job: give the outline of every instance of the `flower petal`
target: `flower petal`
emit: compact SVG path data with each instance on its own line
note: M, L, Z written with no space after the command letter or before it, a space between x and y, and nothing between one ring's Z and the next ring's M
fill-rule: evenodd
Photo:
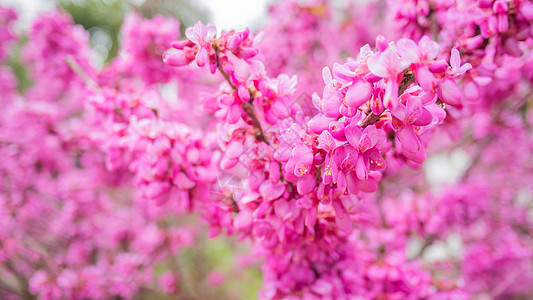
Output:
M412 63L416 63L420 60L418 48L417 44L416 44L413 40L404 38L399 40L396 42L397 49L403 59L408 61Z
M398 130L397 135L398 139L405 150L409 152L416 152L420 149L421 145L417 135L416 134L413 127L409 125L404 125Z
M347 141L354 147L357 148L359 143L359 141L362 135L363 129L359 126L354 124L350 124L345 127L345 133Z
M372 151L371 151L369 155L370 165L370 170L381 170L385 169L386 165L385 161L379 152L380 151L374 150Z
M297 185L297 190L300 195L305 195L311 193L316 187L316 178L314 174L308 173L308 174L304 176L299 178Z
M357 81L349 87L347 91L345 96L345 100L348 105L353 108L357 108L370 99L372 92L372 85L369 83L361 81Z

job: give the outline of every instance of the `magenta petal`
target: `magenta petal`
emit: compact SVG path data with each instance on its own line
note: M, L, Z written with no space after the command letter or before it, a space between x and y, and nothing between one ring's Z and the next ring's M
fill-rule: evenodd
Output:
M437 99L437 95L434 93L427 92L423 92L419 94L418 97L421 101L422 105L425 106L429 104L433 104L435 103Z
M363 192L370 193L377 191L378 187L378 183L375 179L371 178L367 179L369 180L360 181L358 182L359 186L359 187Z
M240 52L240 54L241 58L246 59L252 58L252 57L256 56L259 51L257 49L253 48L248 48Z
M446 112L440 106L436 104L433 104L428 106L425 108L429 110L432 115L432 116L438 120L438 124L442 123L446 117Z
M461 105L462 95L461 91L454 80L452 79L445 79L440 85L439 91L439 95L443 101L447 104L455 106L459 106Z
M226 48L232 51L237 49L239 47L243 40L241 35L240 34L236 34L232 36L226 41Z
M353 117L358 111L358 109L344 104L342 106L341 104L340 111L341 115L345 116L346 117Z
M318 139L319 144L318 144L317 148L322 149L328 152L332 152L336 147L335 142L332 136L329 131L325 130L320 135Z
M295 159L297 165L299 164L303 164L308 165L312 164L314 158L313 156L313 152L306 146L302 143L300 143L295 146L292 151L292 155Z
M290 144L284 143L278 147L274 153L274 159L281 162L285 162L285 161L289 160L292 151L289 145Z
M355 172L347 172L346 177L347 187L348 191L352 194L357 194L359 191L357 179L354 173Z
M357 197L356 197L352 195L347 195L340 198L343 207L345 208L348 213L354 212L358 201Z
M163 62L167 64L174 67L179 67L188 65L189 61L186 58L185 54L181 51L174 53L165 53L163 56Z
M340 116L340 114L339 109L342 103L342 95L340 92L336 92L329 95L324 99L322 104L321 107L323 112L326 117L332 118L336 118Z
M423 163L426 159L427 156L426 153L425 149L422 145L419 150L415 152L411 153L412 152L403 152L404 156L413 161L417 163Z
M240 161L237 159L231 159L225 156L223 156L220 162L220 165L221 169L226 170L231 168L235 166Z
M336 120L333 118L328 118L321 114L317 114L316 116L311 119L308 123L308 127L311 132L317 134L319 134L329 129L329 126L331 122Z
M228 123L233 124L237 123L239 120L241 116L241 109L239 105L237 104L231 104L233 105L229 106L226 119Z
M424 36L420 39L419 44L419 50L422 56L425 56L426 59L432 60L436 58L440 52L440 47L438 43L432 40L428 36Z
M245 86L241 85L238 88L238 95L240 99L244 102L246 102L250 100L250 95L248 90Z
M382 62L381 57L382 53L376 53L366 61L369 69L374 75L384 78L388 76L388 71L386 67Z
M365 162L364 157L362 154L360 154L357 161L355 168L357 177L358 178L361 180L365 180L368 179L368 169Z
M235 101L235 99L231 96L227 94L222 94L217 98L220 103L228 106L232 105Z
M367 132L363 132L358 145L358 149L361 153L365 152L371 148L372 146L372 141L370 137Z
M226 156L231 159L237 159L243 152L243 144L239 142L235 141L233 141L229 143L226 150Z
M345 125L344 122L336 121L330 123L329 131L331 135L332 136L336 138L343 139L344 139L345 135L344 130ZM333 138L332 141L334 144Z
M194 30L194 34L199 43L205 41L205 39L207 35L207 30L204 24L199 21L198 21L193 28Z
M432 121L433 120L433 116L426 108L422 107L420 110L420 113L418 117L413 123L413 125L420 126L425 126L429 125Z
M323 296L327 296L331 294L333 290L334 287L331 282L328 281L323 279L318 279L320 280L315 281L311 287L311 290L316 294ZM303 299L313 299L307 296Z
M330 155L331 154L327 154L326 157L324 165L323 182L325 184L336 183L338 176L339 171L338 166L333 160Z
M346 190L347 186L346 178L345 173L346 172L341 171L339 174L337 182L337 186L338 190L342 193Z
M425 67L421 67L417 72L416 77L417 82L418 82L424 91L429 92L433 92L433 90L435 83L436 79L434 75Z
M196 56L196 61L198 66L200 67L204 67L207 62L208 58L208 54L206 48L201 46Z
M372 148L377 146L379 150L386 142L386 136L385 132L381 129L377 129L375 125L371 125L367 127L366 127L364 131L369 137L371 141L371 146L368 148Z
M429 66L429 70L433 73L441 73L445 72L448 68L448 64L446 61L442 60L437 60L439 61L433 61Z
M290 159L288 159L287 163L286 163L284 168L286 173L293 173L294 170L296 165L296 160L291 156L290 155ZM290 151L289 153L291 153Z
M407 109L404 104L400 103L398 103L398 105L394 108L392 108L390 109L393 116L402 121L403 121L408 117L407 114Z
M238 230L248 227L252 224L253 217L252 214L249 210L241 210L237 215L233 221L234 227Z
M297 190L300 195L305 195L311 193L316 187L316 178L313 174L309 173L304 176L300 178L299 179L297 185Z
M399 40L398 40L396 44L398 52L399 52L403 59L408 61L412 63L415 63L419 61L418 45L417 47L417 45L413 40L404 38Z
M352 124L350 124L345 127L345 133L347 141L354 147L357 148L359 143L359 141L362 135L363 129L359 126Z
M405 150L412 153L417 152L420 148L421 147L420 142L417 135L415 134L413 126L405 125L398 130L397 135L398 139L402 145Z
M311 207L309 210L307 215L305 219L305 225L309 228L313 228L314 230L314 226L317 218L317 208L315 207Z
M385 106L389 107L389 105L393 108L397 107L398 101L398 92L399 86L396 80L389 80L387 83L385 93L383 99L384 104L385 102Z
M460 67L461 63L460 55L459 51L455 48L451 50L450 64L453 70L457 70Z
M284 184L280 182L274 184L269 180L264 181L259 188L259 192L262 197L267 201L275 200L276 199L280 197L285 191L285 186Z
M180 41L175 41L171 43L171 47L179 50L183 50L185 47L189 42L188 40L182 40Z
M273 204L276 216L283 219L285 217L289 215L290 213L288 202L284 199L279 199L281 200L276 200Z
M370 99L372 92L372 85L369 83L361 81L357 81L349 87L345 97L346 102L350 107L357 108Z
M471 64L469 63L465 63L455 72L455 76L461 75L470 70L473 68ZM516 49L519 47L514 48Z
M379 152L380 151L375 150L370 152L369 157L370 166L370 170L381 170L385 169L386 165L385 161Z
M346 82L352 81L355 76L355 72L352 71L347 67L346 66L335 63L333 69L333 73L336 77L345 81Z

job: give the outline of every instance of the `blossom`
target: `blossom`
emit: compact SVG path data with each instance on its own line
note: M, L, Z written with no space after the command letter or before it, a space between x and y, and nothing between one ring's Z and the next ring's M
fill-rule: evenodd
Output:
M401 59L390 46L386 50L371 57L368 61L368 67L374 75L387 79L387 83L385 93L383 100L386 106L390 105L395 108L397 101L399 84L398 79L399 75L410 66L410 62Z
M185 34L189 40L193 43L198 45L199 49L196 55L196 61L199 67L203 67L206 63L208 59L208 55L211 46L210 41L215 37L216 33L216 27L209 23L206 27L202 22L198 21L194 26L186 29Z
M385 162L379 151L379 150L384 148L386 139L384 133L380 131L373 125L369 126L364 129L354 124L349 124L345 129L346 137L350 145L355 148L358 154L355 165L356 174L358 179L363 180L368 180L370 170L383 170L385 167Z

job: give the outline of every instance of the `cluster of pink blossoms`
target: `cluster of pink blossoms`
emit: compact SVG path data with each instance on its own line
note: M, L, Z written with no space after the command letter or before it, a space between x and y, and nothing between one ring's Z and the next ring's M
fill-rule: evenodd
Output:
M330 268L316 270L314 266L334 263L331 258L323 255L339 247L346 247L352 243L348 238L353 229L353 217L359 202L378 190L386 165L383 155L398 160L421 164L426 157L423 135L442 123L447 115L442 107L446 104L461 107L462 95L455 80L471 68L470 64L462 64L457 49L452 50L450 65L444 60L435 59L441 54L437 43L425 38L418 44L408 39L402 39L395 43L387 43L381 36L377 40L377 53L367 45L362 48L358 57L342 65L336 64L332 73L327 67L322 71L326 85L322 98L315 93L312 98L317 114L304 113L301 105L294 100L295 81L284 74L272 79L267 76L261 57L254 48L255 39L247 30L240 32L224 32L216 39L214 26L198 23L187 31L187 40L174 43L173 48L165 54L164 59L169 65L182 66L194 63L200 67L209 66L211 73L217 70L227 81L214 96L204 96L204 108L220 120L218 128L224 153L219 165L224 169L235 168L240 163L250 167L248 179L242 195L228 209L238 212L232 224L241 237L250 236L269 261L286 261L283 265L268 263L264 266L269 274L268 288L263 297L274 298L300 294L306 297L321 297L327 295L365 294L365 289L346 292L345 283L335 287L332 281L343 279L342 273L331 273ZM412 293L408 291L391 290L392 293ZM357 264L357 257L351 257L353 266ZM290 270L295 267L301 271L294 274ZM300 272L307 274L301 278Z
M179 252L201 238L200 231L187 215L199 216L212 238L224 233L235 236L262 264L262 299L523 299L533 296L533 221L530 214L533 197L532 87L533 83L533 6L529 1L419 1L405 0L362 4L314 0L275 2L269 10L271 20L260 34L251 30L218 32L214 25L199 22L185 30L186 39L179 40L179 22L160 16L148 21L136 14L126 16L119 56L101 69L92 66L88 34L65 13L56 11L37 18L22 54L34 85L22 92L16 91L16 80L7 66L0 67L3 112L0 116L0 263L0 298L59 299L160 297L164 293L187 299L206 299L223 295L209 292L202 281L220 284L218 272L192 282ZM0 53L7 53L13 40L14 11L0 8ZM434 164L441 156L467 157L464 165ZM434 173L451 168L455 179L435 182ZM322 94L316 93L321 75L324 84Z

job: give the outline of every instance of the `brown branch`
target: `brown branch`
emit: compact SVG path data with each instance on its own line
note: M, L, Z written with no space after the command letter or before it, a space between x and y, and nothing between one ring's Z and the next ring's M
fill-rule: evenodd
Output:
M372 112L364 119L365 120L361 123L361 127L364 128L365 128L379 121L381 116L381 114L377 115Z
M256 135L256 139L262 141L268 145L269 145L269 141L267 140L260 123L255 113L254 107L251 103L252 99L248 102L243 103L243 108L247 115L251 118L254 125L257 129L258 131Z
M429 246L431 246L436 239L437 239L436 236L432 235L430 235L424 240L424 244L421 247L417 253L413 258L422 258L422 257Z
M251 119L254 125L258 131L255 135L256 140L261 141L268 145L271 145L265 135L260 122L256 115L253 103L255 92L251 92L249 89L250 99L248 102L243 103L243 108L246 113ZM217 45L213 42L213 48L215 52L216 58L217 68L227 82L233 90L238 91L237 87L232 83L229 76L223 69L219 62L219 49Z
M411 69L409 68L407 68L407 69L403 71L403 75L402 80L400 84L398 93L398 97L401 96L410 85L415 82L415 76Z
M22 298L26 300L32 300L36 298L30 293L28 280L22 275L18 272L18 271L14 266L11 261L6 261L3 265L8 271L10 273L13 275L21 286L22 290L21 292L22 294Z
M412 72L410 68L406 68L408 69L404 70L402 80L400 84L398 93L398 97L401 96L410 85L415 82L415 76L413 72ZM363 128L365 128L379 121L383 112L381 114L377 115L372 112L363 120L363 121L360 126Z

